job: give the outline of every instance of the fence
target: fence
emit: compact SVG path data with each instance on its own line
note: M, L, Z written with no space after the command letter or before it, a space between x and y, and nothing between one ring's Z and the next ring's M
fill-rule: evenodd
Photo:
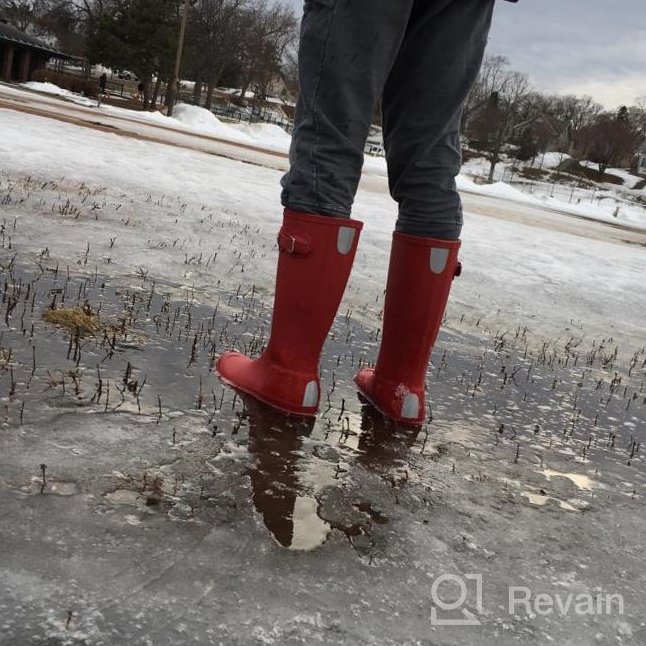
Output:
M230 103L225 104L217 103L210 106L210 111L217 116L230 121L251 123L265 123L277 125L289 133L293 130L293 123L291 120L278 117L272 110L262 106L243 107ZM196 101L192 94L188 94L180 93L179 99L181 102L204 107L202 101Z
M606 189L595 186L590 186L588 182L573 176L571 181L553 182L542 180L531 180L523 178L519 173L520 169L499 164L495 171L493 179L494 182L503 182L516 188L526 194L553 198L569 204L594 204L600 207L605 200L611 199L618 204L613 203L613 207L619 210L622 206L634 209L642 209L646 216L646 207L639 197L622 192L619 186L611 193ZM488 171L483 171L482 176L478 178L481 183L488 183Z

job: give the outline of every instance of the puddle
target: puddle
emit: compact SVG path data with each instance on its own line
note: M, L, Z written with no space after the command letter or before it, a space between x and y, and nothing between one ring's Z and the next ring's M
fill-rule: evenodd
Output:
M377 356L377 329L360 325L349 311L339 313L323 355L321 412L315 420L301 421L278 414L224 387L211 373L213 359L230 347L257 356L267 341L271 303L251 285L219 296L215 303L203 303L187 285L158 285L144 274L118 283L98 274L78 278L49 263L43 251L40 273L13 262L3 264L3 317L7 323L0 338L0 376L3 392L9 393L4 410L5 430L34 433L43 446L80 446L70 459L87 459L97 438L89 420L86 434L64 443L46 434L53 418L69 409L110 419L137 417L136 433L147 439L139 460L161 474L158 488L121 466L99 493L113 506L153 508L177 520L199 521L230 516L248 502L278 545L295 550L316 550L335 531L344 533L356 550L368 551L391 515L384 505L409 489L418 499L431 489L450 492L453 472L463 481L487 486L509 476L509 469L532 460L526 477L516 470L511 480L532 505L542 507L554 500L566 511L582 511L588 503L577 499L559 500L529 488L536 470L549 481L565 478L582 491L592 491L606 485L567 468L568 462L591 464L601 480L614 477L644 485L641 455L646 404L640 390L645 375L646 351L618 354L612 340L596 340L583 351L571 340L532 345L525 329L508 332L481 329L477 321L470 332L455 334L443 330L428 378L429 424L417 431L397 428L357 399L351 376ZM91 313L96 326L92 335L46 321L42 315L53 303L74 313ZM116 452L134 431L117 426L111 435L100 437ZM62 496L77 494L77 484L51 481L46 492ZM225 482L247 500L213 489L212 483ZM178 465L157 466L171 454ZM134 525L138 517L124 512L124 521ZM543 469L542 456L548 456L553 469ZM35 477L29 491L38 491L41 483Z
M581 490L593 491L595 489L600 488L600 484L596 482L584 474L570 473L564 473L557 471L547 469L540 472L543 475L549 480L556 478L564 478L568 480Z
M113 504L118 505L127 505L140 506L145 505L145 497L139 492L125 489L121 489L105 494L106 499Z
M535 493L528 491L524 491L520 494L524 497L527 498L530 504L538 506L545 506L549 500L553 499L545 494Z
M540 491L536 492L527 490L521 492L521 495L527 499L530 504L539 507L545 507L550 502L551 502L559 506L563 511L574 512L578 512L585 511L589 506L588 502L578 499L563 500L549 495L545 492Z
M24 487L23 490L36 494L51 494L61 496L71 496L78 493L78 485L73 482L68 482L46 479L44 488L42 477L33 477L29 487Z

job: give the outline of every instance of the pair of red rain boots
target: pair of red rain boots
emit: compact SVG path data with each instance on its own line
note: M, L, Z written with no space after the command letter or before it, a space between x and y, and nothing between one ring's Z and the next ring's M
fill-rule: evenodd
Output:
M335 317L348 280L356 251L362 223L353 220L313 215L285 210L283 225L278 237L279 255L271 336L265 351L256 361L235 352L224 353L217 362L216 369L223 381L278 409L298 415L315 415L320 399L319 363L322 348ZM420 425L426 420L425 379L430 354L438 334L454 276L459 275L460 266L457 257L460 242L424 238L394 233L385 302L381 348L374 369L363 369L355 378L359 392L386 416L403 424Z

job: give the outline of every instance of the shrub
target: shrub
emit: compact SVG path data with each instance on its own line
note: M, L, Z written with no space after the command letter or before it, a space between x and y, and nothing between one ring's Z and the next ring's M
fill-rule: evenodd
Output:
M97 80L87 79L80 76L58 72L46 69L41 69L33 71L32 78L33 81L42 82L49 82L59 87L94 99L98 96L99 86Z

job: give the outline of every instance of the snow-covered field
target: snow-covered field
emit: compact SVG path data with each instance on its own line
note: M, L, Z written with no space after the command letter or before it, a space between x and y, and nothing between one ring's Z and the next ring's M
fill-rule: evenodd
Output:
M639 188L644 179L630 173L622 169L610 168L606 173L617 177L624 183L619 185L604 183L589 187L585 181L582 186L573 175L570 180L562 179L558 182L551 181L547 178L540 180L523 178L519 171L525 169L556 172L557 167L570 156L557 153L547 153L538 156L534 161L520 164L511 159L497 165L494 175L495 184L489 185L477 185L476 191L549 207L568 213L610 222L619 222L646 229L646 188ZM462 170L463 175L473 180L483 180L489 176L489 162L483 158L474 158L465 163ZM589 162L582 162L583 165L596 170L596 165Z
M605 184L593 189L582 187L573 179L571 183L528 180L523 181L517 174L521 167L528 167L553 171L569 156L558 153L544 153L533 162L517 166L511 161L503 162L498 165L494 177L497 181L492 185L475 184L472 180L488 178L489 164L484 158L472 159L464 165L462 173L458 179L460 189L468 192L545 206L564 212L604 221L619 222L646 229L646 188L636 188L643 179L622 169L609 168L607 173L619 177L624 185ZM143 113L106 105L104 111L118 113L133 119L213 136L234 142L264 147L268 150L285 152L289 150L290 136L278 125L262 124L249 125L224 123L209 111L195 106L181 105L176 109L173 117L169 118L159 112ZM57 95L83 106L92 105L93 101L48 83L32 83L24 84L28 89L38 92ZM384 158L367 157L366 169L374 173L386 174L386 166ZM596 167L589 162L583 162L583 166Z
M464 273L457 283L428 379L434 419L419 435L395 432L357 401L350 378L360 364L374 360L391 231L396 215L382 172L370 162L353 215L366 223L350 286L326 351L322 377L327 396L318 420L304 427L242 402L209 374L213 356L230 346L257 351L266 337L273 285L280 171L263 166L262 151L243 162L173 145L144 141L0 107L0 194L3 286L0 386L5 418L0 439L0 644L6 644L516 644L639 644L645 641L646 559L643 554L645 475L639 444L646 438L646 355L644 349L646 235L558 212L510 193L465 192ZM433 580L441 574L483 574L484 598L479 627L437 626L431 620ZM508 613L508 585L529 586L534 594L623 594L623 615ZM97 329L85 335L52 325L41 317L53 299L98 311ZM186 128L207 128L195 114L184 116ZM469 590L467 607L478 610L474 591Z

